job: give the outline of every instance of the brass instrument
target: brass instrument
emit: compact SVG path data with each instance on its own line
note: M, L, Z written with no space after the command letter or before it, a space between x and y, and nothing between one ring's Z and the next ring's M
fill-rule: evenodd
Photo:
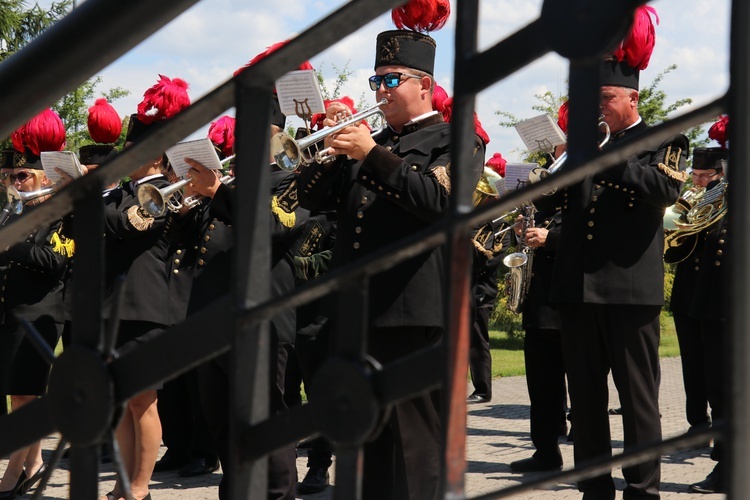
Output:
M277 165L284 170L293 171L299 167L308 165L314 162L325 162L333 157L325 150L310 155L306 150L317 143L349 126L357 124L361 121L376 115L380 115L380 127L372 131L372 136L385 129L385 115L380 108L388 103L385 98L369 108L346 118L333 126L324 128L299 140L294 139L284 132L278 133L271 137L271 153Z
M137 197L140 205L146 212L155 217L163 215L168 210L174 212L178 212L184 204L178 200L176 195L188 184L193 180L189 176L164 188L160 189L151 184L141 184L138 188ZM236 156L232 155L222 160L222 164L229 162ZM198 204L196 201L190 208Z
M518 239L518 251L507 255L503 260L504 265L510 269L505 278L505 291L507 298L507 308L511 311L517 314L521 312L524 302L529 290L532 272L534 249L529 246L526 241L526 233L528 229L534 227L534 217L536 210L533 204L528 204L521 207L522 215L522 223L521 234Z
M205 197L199 194L195 194L186 198L182 202L182 206L186 207L189 209L191 209L198 205ZM231 185L234 181L236 177L229 175L225 175L220 178L220 183L227 185Z
M56 192L54 186L42 188L36 191L28 192L19 191L15 186L12 185L7 188L7 194L8 202L13 212L17 214L21 214L26 203L42 197L54 194Z
M497 188L497 182L501 181L502 177L493 170L492 168L485 166L473 194L473 206L475 207L489 199L495 198L499 198L500 194Z
M726 213L728 205L727 196L728 183L723 176L718 183L710 189L700 188L692 188L684 192L675 204L666 209L663 223L665 236L664 251L664 261L670 264L682 262L692 253L697 243L697 235L702 231L721 219Z

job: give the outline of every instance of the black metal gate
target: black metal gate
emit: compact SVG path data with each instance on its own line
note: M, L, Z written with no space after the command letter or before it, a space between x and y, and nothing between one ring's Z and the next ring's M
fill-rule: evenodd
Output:
M362 445L380 408L407 396L442 386L448 401L444 415L443 498L464 498L466 422L465 389L468 354L468 229L550 189L551 178L513 194L494 206L471 211L471 186L460 169L453 169L455 195L449 214L437 225L352 267L333 272L317 283L283 298L269 299L269 237L265 206L268 190L268 122L259 119L269 107L275 79L399 4L399 0L353 0L280 49L198 101L170 123L101 168L71 184L40 207L0 231L0 248L20 240L38 225L74 211L77 248L73 343L53 364L49 393L0 421L0 456L57 431L73 445L70 498L95 499L98 479L97 443L110 437L117 407L140 391L230 349L244 362L233 364L233 379L252 382L233 385L232 464L235 474L232 498L265 498L267 453L318 432L337 441L336 499L360 498ZM108 361L108 337L101 318L103 262L101 188L129 173L130 165L143 163L234 105L237 111L237 184L245 195L237 201L235 276L233 292L140 349ZM466 163L473 140L473 112L476 94L552 50L570 60L570 99L575 102L569 122L568 166L553 182L564 186L617 163L643 148L725 112L732 113L733 192L742 193L749 180L746 171L750 77L748 70L750 4L741 0L732 1L731 80L729 92L713 102L653 128L648 135L600 153L596 145L599 85L595 63L627 28L623 22L643 0L545 0L540 18L487 50L476 51L479 0L455 0L456 16L453 165ZM131 0L125 10L119 0L88 0L29 46L0 65L0 137L7 137L15 128L108 65L192 5L197 0ZM382 370L371 371L364 361L367 289L363 284L373 275L438 244L448 246L449 333L446 347L426 350ZM349 333L337 332L337 353L321 371L330 381L326 405L313 402L272 418L267 415L268 357L268 318L286 308L295 307L336 290L341 291L340 311ZM750 441L750 402L743 387L750 382L747 303L750 274L743 258L749 251L746 238L733 239L732 334L732 404L730 426L719 422L710 432L680 437L530 483L483 495L493 499L563 481L579 479L703 441L708 434L723 434L731 450L731 496L740 498L747 489L748 458L742 452ZM750 226L743 195L731 197L732 226L738 235ZM208 329L225 335L202 335Z

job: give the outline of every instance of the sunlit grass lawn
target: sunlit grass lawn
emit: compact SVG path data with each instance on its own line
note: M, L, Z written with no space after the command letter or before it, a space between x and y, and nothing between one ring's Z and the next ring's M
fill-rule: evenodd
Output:
M523 337L510 337L504 332L497 330L490 330L490 345L492 360L492 369L493 377L525 375L523 347ZM659 352L661 357L674 357L680 355L672 316L662 312L661 321L661 332Z

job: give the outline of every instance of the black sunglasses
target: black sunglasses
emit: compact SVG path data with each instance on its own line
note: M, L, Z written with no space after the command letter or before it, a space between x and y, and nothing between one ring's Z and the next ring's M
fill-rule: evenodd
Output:
M422 77L417 75L397 72L391 72L384 75L374 75L368 78L371 90L376 91L380 88L381 82L384 82L386 88L395 88L399 86L401 82L401 77L421 79Z
M28 171L22 171L18 173L13 173L8 176L8 179L9 177L11 183L15 183L17 179L20 182L25 182L32 174Z

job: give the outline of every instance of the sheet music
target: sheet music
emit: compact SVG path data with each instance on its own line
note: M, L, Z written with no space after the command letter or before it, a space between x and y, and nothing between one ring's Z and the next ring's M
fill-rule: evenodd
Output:
M530 153L539 151L548 152L552 152L557 145L565 144L567 140L565 135L555 121L548 114L543 114L520 122L515 125L517 131Z
M529 182L529 174L532 169L539 167L538 163L513 163L515 164L508 163L506 167L505 188L509 191L513 191L525 187Z
M325 108L321 91L317 78L313 70L296 70L288 73L276 81L275 85L280 106L282 113L288 116L298 116L302 113L311 115L317 113L325 113Z
M46 152L41 152L40 157L43 169L46 176L52 183L56 183L62 177L53 169L58 168L74 179L80 178L83 174L83 169L76 155L70 151L50 151Z
M208 168L214 170L220 170L222 167L216 150L208 137L205 138L179 143L167 150L166 154L173 169L176 175L181 178L185 177L190 167L184 160L184 158L189 158L199 162Z

